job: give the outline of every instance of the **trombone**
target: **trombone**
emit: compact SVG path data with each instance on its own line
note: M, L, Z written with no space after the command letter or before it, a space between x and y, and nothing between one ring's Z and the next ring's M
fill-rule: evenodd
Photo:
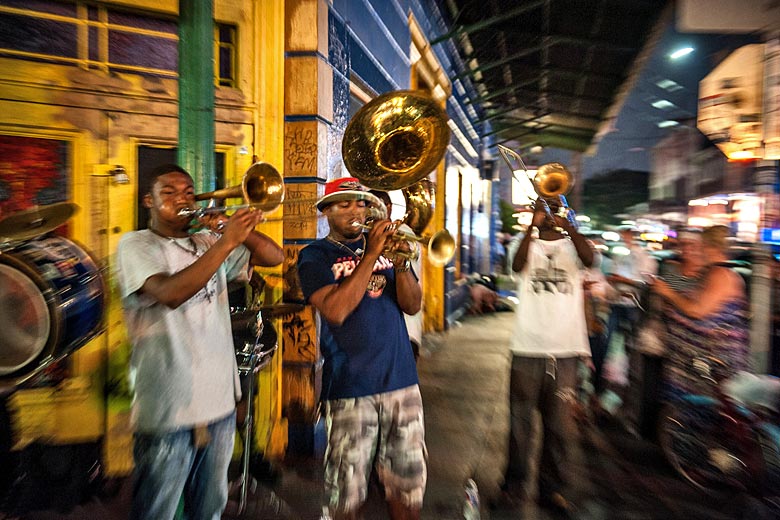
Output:
M242 197L246 202L240 205L214 206L194 208L184 208L178 212L179 216L186 217L199 218L207 214L250 208L254 208L267 212L275 210L284 200L284 183L281 174L270 164L262 162L257 162L250 167L242 178L241 184L223 189L196 195L195 200L199 201Z
M574 183L574 176L561 164L556 162L544 164L538 168L535 175L531 177L524 162L518 153L503 145L499 144L498 149L504 160L515 175L520 170L524 171L540 201L545 207L546 212L554 227L559 233L563 230L556 225L547 199L560 199L560 207L556 215L563 218L570 218L571 209L569 208L564 195L570 191ZM520 167L514 168L512 160L516 160Z

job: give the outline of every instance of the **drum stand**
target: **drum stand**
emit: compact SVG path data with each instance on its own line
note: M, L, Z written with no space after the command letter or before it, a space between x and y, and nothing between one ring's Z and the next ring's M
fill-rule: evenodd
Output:
M253 417L254 412L253 408L254 392L256 383L255 378L255 368L257 364L257 357L253 356L250 363L248 377L251 378L248 391L246 413L243 428L243 448L241 468L241 484L237 514L242 515L246 508L247 499L250 480L254 480L249 473L249 467L254 418Z
M250 473L250 463L254 418L254 400L257 368L262 366L259 355L253 354L247 363L242 365L242 370L248 371L248 375L251 379L247 393L247 405L245 419L243 425L243 450L241 462L241 482L236 516L242 516L246 509L248 494L250 486L255 489L258 483ZM265 506L270 507L275 514L282 512L287 506L276 494L273 490L267 489L269 494Z
M245 391L247 400L244 420L241 426L243 442L243 450L241 461L240 485L237 512L237 516L241 516L246 511L248 494L251 485L253 492L257 485L257 481L250 472L254 426L254 408L255 386L257 382L257 372L266 366L271 360L278 345L275 330L270 322L264 324L261 312L252 312L249 316L249 322L234 320L231 315L233 329L242 331L246 328L252 337L248 342L244 337L242 343L235 343L239 376L249 378L249 384ZM270 488L267 504L277 514L285 508L285 504ZM243 316L236 317L245 320ZM234 333L234 343L236 338Z

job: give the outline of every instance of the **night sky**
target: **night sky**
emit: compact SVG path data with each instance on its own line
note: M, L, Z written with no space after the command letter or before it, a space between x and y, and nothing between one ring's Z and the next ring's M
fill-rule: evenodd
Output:
M732 51L744 45L761 41L760 35L680 34L671 25L660 40L655 50L644 66L637 82L625 102L613 130L603 137L594 156L583 155L581 173L584 178L615 169L650 170L650 149L673 128L659 128L656 123L668 119L695 126L698 98L698 83L724 58ZM539 155L528 157L527 164L541 164L554 161L572 165L572 152L555 149L547 149ZM682 88L672 93L661 90L654 82L667 77L679 84ZM675 50L687 46L694 47L693 53L673 61L667 56ZM650 104L660 98L670 100L677 108L666 110L655 109Z

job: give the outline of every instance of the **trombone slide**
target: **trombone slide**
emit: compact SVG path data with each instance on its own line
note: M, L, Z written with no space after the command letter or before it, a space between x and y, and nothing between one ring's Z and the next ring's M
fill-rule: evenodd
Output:
M242 209L253 208L257 208L261 205L255 204L243 204L239 205L216 207L188 208L181 209L178 213L179 216L197 218L199 218L207 214L216 213L220 213L228 211L236 211Z

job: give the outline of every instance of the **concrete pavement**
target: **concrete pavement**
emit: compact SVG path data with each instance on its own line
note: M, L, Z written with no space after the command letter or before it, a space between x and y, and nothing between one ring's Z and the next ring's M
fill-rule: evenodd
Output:
M477 483L482 499L482 519L554 519L559 517L527 500L518 510L490 510L488 500L497 492L505 460L508 424L508 392L509 356L507 346L513 327L513 312L501 312L482 316L466 316L460 323L443 333L427 335L424 339L424 351L418 365L425 410L429 477L422 515L423 520L462 519L465 480L472 477ZM610 422L596 423L586 420L571 424L576 428L572 444L571 487L567 496L578 506L572 517L585 520L750 519L768 518L747 497L726 493L703 493L692 488L674 473L653 443L632 437ZM318 520L321 514L322 484L321 460L289 457L281 464L282 478L273 486L257 485L251 493L246 511L239 517L235 515L237 493L233 493L224 519L274 520L281 519ZM115 495L98 497L68 513L46 511L15 517L36 520L126 519L130 488L126 481ZM367 520L388 519L378 492L372 487L365 516Z
M490 498L497 494L506 458L508 422L508 381L510 358L507 346L513 330L513 312L501 312L480 316L468 316L447 332L427 335L424 340L424 354L417 364L425 409L429 478L421 518L429 520L463 519L464 482L469 478L476 480L482 499L482 519L553 519L561 517L529 500L518 511L492 510L489 506ZM568 496L577 507L574 518L599 520L616 519L640 520L761 518L746 497L727 493L704 494L688 485L674 473L655 444L631 436L612 422L572 421L571 476ZM322 481L319 460L287 460L281 484L275 488L277 495L288 508L279 518L319 519ZM387 519L380 497L375 491L369 498L365 519ZM248 518L271 518L267 511Z

